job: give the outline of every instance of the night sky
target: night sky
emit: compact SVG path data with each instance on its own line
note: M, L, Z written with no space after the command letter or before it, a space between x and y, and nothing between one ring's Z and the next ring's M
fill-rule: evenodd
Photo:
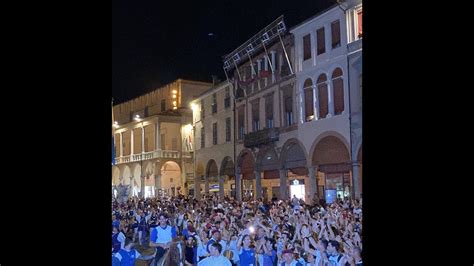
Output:
M120 0L112 2L112 95L115 104L121 103L150 91L168 83L178 78L190 79L211 82L211 75L216 75L221 80L226 79L222 67L222 57L236 48L279 16L284 15L287 28L289 29L333 4L335 0L310 0L264 1L251 0L239 1L232 0L190 1L156 1L142 0L138 1Z

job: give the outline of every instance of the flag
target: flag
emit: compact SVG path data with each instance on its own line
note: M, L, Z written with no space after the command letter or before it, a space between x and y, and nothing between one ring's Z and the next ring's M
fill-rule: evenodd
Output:
M114 132L114 122L113 105L113 98L112 100L112 165L115 165L116 164L115 159L115 149Z
M260 77L264 78L265 77L270 77L271 75L270 71L264 70L263 69L260 73Z

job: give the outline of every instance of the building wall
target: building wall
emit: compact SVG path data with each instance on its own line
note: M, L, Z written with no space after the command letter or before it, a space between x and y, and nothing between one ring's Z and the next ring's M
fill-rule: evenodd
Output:
M207 165L210 160L214 160L216 162L218 170L220 173L222 162L226 156L234 160L234 147L233 143L234 133L233 104L232 95L232 87L227 82L223 82L192 101L197 107L193 115L196 133L195 135L196 141L196 165L200 164L204 166L204 173L205 175ZM231 126L231 136L230 141L226 141L226 118L230 118ZM217 145L213 144L212 124L217 122L217 135ZM226 94L226 88L229 88L229 92L231 99L229 108L225 108L224 101ZM201 128L203 124L205 127L205 148L201 148ZM214 94L216 94L217 112L213 114L212 111L212 99ZM201 121L201 100L204 100L205 117Z
M171 83L165 85L151 92L135 98L129 101L113 106L114 118L119 124L131 122L131 118L136 114L140 114L141 118L145 116L145 108L147 111L149 116L155 115L162 112L161 109L161 101L166 100L166 110L172 109L174 100L176 100L178 109L179 107L189 108L189 101L194 97L210 88L212 84L210 83L179 79ZM177 97L173 99L173 91L176 90Z

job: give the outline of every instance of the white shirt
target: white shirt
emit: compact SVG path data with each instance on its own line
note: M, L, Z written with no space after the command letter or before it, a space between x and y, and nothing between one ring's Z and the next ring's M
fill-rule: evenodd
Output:
M229 245L228 248L230 250L233 252L233 256L232 260L235 262L239 261L239 257L237 249L237 240L231 240Z
M198 266L232 266L231 262L225 257L221 255L220 255L217 257L211 256L206 258L199 262L198 261Z

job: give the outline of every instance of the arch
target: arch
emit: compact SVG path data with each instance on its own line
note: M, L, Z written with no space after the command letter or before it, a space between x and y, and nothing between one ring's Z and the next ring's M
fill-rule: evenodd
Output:
M115 166L113 166L112 169L112 185L116 186L119 185L121 180L120 179L120 171L119 167Z
M143 173L143 174L145 178L145 186L155 186L155 176L154 171L155 165L154 167L154 162L150 161L148 161L144 164Z
M336 115L340 114L345 110L344 105L345 107L344 100L344 85L343 72L341 68L337 67L332 73L332 84L333 94L334 110L334 114Z
M181 179L181 169L178 163L174 162L176 161L167 161L162 165L161 170L161 187L164 191L170 195L175 195L177 194L177 190L181 189L182 184Z
M318 79L317 77L317 82L316 82L317 84L323 82L327 81L327 77L326 73L322 72L324 73L319 74Z
M130 177L132 177L132 173L130 167L128 165L124 165L122 171L120 171L121 175L120 177L121 179L121 184L124 185L129 185L130 183Z
M217 178L219 174L217 164L214 159L210 159L207 164L206 167L206 175L205 173L206 178L208 178L212 177L217 180Z
M283 146L281 151L280 160L281 164L281 169L288 169L295 173L302 174L307 174L307 158L308 158L305 147L298 139L292 138L287 140Z
M312 165L318 165L333 164L346 163L350 161L350 156L348 147L346 143L344 143L344 138L334 135L328 135L323 137L316 141L314 148L312 152Z
M335 68L332 72L332 79L337 78L343 76L343 72L341 68L339 67Z
M316 84L317 93L316 93L318 101L318 119L321 119L326 117L329 111L328 94L328 90L327 77L325 73L322 73L318 76Z
M222 160L220 170L219 172L221 176L226 175L230 177L235 176L234 167L234 163L231 157L227 156Z
M312 78L308 78L304 81L303 88L304 89L312 86L313 84Z
M196 166L196 175L197 177L201 177L204 176L205 171L204 166L202 162L198 162Z
M253 154L250 150L246 149L245 149L240 152L237 162L238 168L238 172L240 172L241 173L243 178L246 179L254 178L255 164L255 159Z
M146 176L152 175L154 171L154 163L150 161L148 161L144 163L143 174Z
M317 136L313 142L309 151L308 155L308 159L310 159L312 163L312 161L314 154L315 149L317 144L324 138L328 136L334 136L336 137L343 142L348 151L350 146L348 140L341 134L339 132L333 131L325 131ZM313 165L314 167L314 164L310 164Z
M260 149L257 155L256 160L256 167L258 170L263 172L263 179L270 179L279 178L280 161L277 153L273 147L265 147L267 148Z
M141 165L138 163L134 163L131 168L132 172L132 176L135 177L140 177L141 173Z

